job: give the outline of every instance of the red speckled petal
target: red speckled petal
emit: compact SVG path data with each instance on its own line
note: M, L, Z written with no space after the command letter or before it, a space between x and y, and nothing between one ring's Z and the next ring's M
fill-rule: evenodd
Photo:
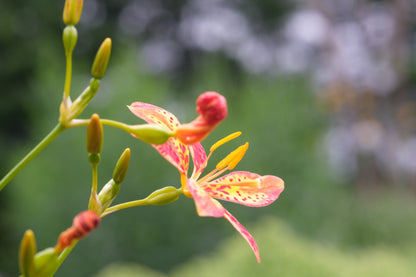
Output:
M198 215L202 216L221 217L224 216L225 210L223 206L216 200L210 197L209 194L204 191L200 186L196 184L194 180L188 178L187 182L187 186L194 200L196 207Z
M209 183L202 184L202 188L213 197L220 199L237 203L248 206L256 207L267 206L277 199L284 188L284 181L278 177L269 175L263 176L254 173L242 171L236 171L219 178Z
M193 161L194 165L194 172L202 172L206 165L205 162L207 158L205 151L203 147L200 143L198 143L196 144L190 145L189 148Z
M172 131L176 130L180 123L176 117L169 112L159 107L150 104L139 102L134 102L128 107L135 115L149 123L154 124L160 125L168 128ZM177 139L172 137L168 141L167 143L160 145L152 145L164 158L178 169L180 173L186 175L188 170L189 164L189 151L187 146L182 143Z
M257 259L257 262L260 263L260 257L259 250L257 244L254 239L248 231L239 223L237 219L232 216L226 209L224 215L224 216L233 226L243 237L249 244L253 251Z

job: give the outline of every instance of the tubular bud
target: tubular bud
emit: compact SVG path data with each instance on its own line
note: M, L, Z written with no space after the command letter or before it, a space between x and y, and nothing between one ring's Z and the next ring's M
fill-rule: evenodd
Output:
M82 11L83 4L83 0L66 0L65 3L63 14L63 20L66 25L76 25L79 21Z
M130 152L131 154L130 148L126 148L125 150L120 157L116 165L115 169L113 173L113 179L116 184L120 184L125 178L128 168L130 157Z
M227 105L225 97L221 95L216 92L209 91L202 94L198 97L197 102L197 108L196 110L199 115L195 120L189 123L180 125L177 129L175 133L176 137L184 144L194 144L204 139L220 122L226 118L227 114Z
M153 144L157 144L157 145L166 143L169 138L173 135L171 131L168 129L158 125L152 124L144 124L142 125L136 125L129 128L129 132L134 136L138 138L147 143Z
M148 203L148 204L155 205L163 205L168 204L177 200L182 192L176 188L171 186L169 186L155 191L149 195L146 199Z
M27 230L25 233L21 243L19 257L19 262L20 270L23 275L27 277L33 276L34 270L34 260L36 253L36 243L34 234L32 230Z
M101 45L98 51L94 60L91 72L91 75L95 78L99 79L103 78L104 74L105 74L110 57L112 43L110 38L106 38Z
M87 134L87 138L86 147L88 152L94 154L98 154L101 152L103 144L103 128L99 118L98 114L93 114L88 125Z

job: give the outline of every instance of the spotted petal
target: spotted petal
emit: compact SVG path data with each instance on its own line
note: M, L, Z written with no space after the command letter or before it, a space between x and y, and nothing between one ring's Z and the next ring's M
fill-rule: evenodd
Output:
M189 148L193 161L194 167L193 171L201 173L205 167L206 166L206 162L205 164L207 157L205 151L203 147L200 143L195 143L197 144L190 145Z
M172 131L176 130L180 124L178 119L171 113L161 108L147 103L139 102L134 102L128 107L132 113L149 123L160 125L166 127Z
M135 102L128 106L129 110L140 118L151 124L155 124L169 128L171 131L175 131L180 124L177 118L171 113L159 107L150 104L139 102ZM152 145L164 158L178 169L180 173L186 175L189 165L189 151L187 146L182 143L176 138L172 137L165 144L159 145Z
M237 203L248 206L256 207L267 206L277 199L284 188L284 181L278 177L269 175L263 176L254 173L242 171L236 171L219 178L209 183L206 183L201 186L210 196L220 199Z
M187 179L187 186L194 200L196 207L198 215L201 216L222 217L226 211L224 207L216 200L210 197L210 195L206 192L198 185L197 185L193 179Z
M248 231L239 223L237 219L232 216L226 209L224 215L224 216L233 226L243 237L249 244L253 251L257 259L258 263L260 263L260 257L259 250L257 244L254 239Z

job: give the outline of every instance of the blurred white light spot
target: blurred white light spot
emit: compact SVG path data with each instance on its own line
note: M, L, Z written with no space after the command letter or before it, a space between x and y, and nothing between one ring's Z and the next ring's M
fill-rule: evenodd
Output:
M154 0L144 0L140 1L135 1L125 6L121 12L119 18L119 25L122 31L130 35L135 35L139 34L144 31L144 30L148 24L163 12L158 1Z
M328 33L328 23L322 15L312 10L305 10L294 13L287 23L284 31L286 36L291 39L314 46L318 46L322 44L326 37Z
M141 49L140 57L146 65L146 69L154 73L164 73L168 71L173 70L179 63L182 58L182 48L175 43L174 41L165 39L156 39L148 41Z
M247 33L248 25L244 16L236 10L224 7L212 7L202 10L191 8L184 12L179 31L179 35L183 39L185 44L208 51L217 51L225 48L231 44L234 46L236 44L247 37Z

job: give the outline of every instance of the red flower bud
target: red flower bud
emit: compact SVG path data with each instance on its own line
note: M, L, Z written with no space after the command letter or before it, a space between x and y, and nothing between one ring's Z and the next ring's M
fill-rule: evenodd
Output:
M72 226L60 234L59 239L58 237L58 242L55 248L59 251L61 251L68 246L71 245L74 239L81 239L87 235L93 230L97 228L100 222L100 218L94 211L88 210L80 213L74 218Z
M176 131L176 136L182 143L187 144L194 144L204 139L222 120L226 118L227 114L227 105L225 97L224 97L216 92L209 91L211 92L206 92L200 95L197 100L197 112L200 116L193 121L187 124L183 124L178 127Z
M196 102L197 106L196 112L203 117L207 124L215 124L221 121L226 118L227 114L227 103L225 97L221 95L216 92L209 91L204 93L199 96Z

